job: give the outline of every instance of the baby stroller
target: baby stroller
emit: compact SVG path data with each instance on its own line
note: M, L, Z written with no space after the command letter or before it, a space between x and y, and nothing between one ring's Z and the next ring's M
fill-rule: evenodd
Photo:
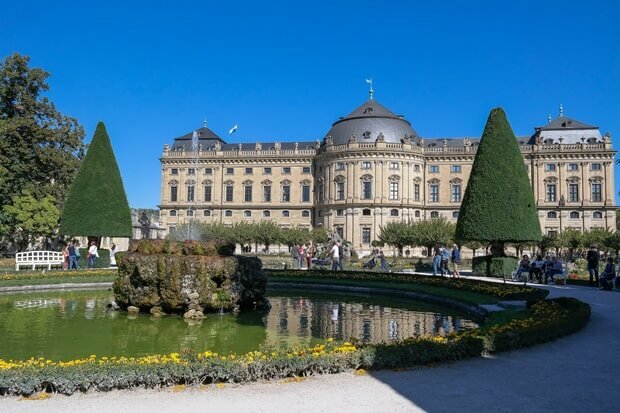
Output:
M374 256L363 265L363 269L367 269L372 270L376 265L375 257Z
M312 264L317 267L321 270L325 270L331 265L331 261L329 259L325 258L313 258L311 261Z

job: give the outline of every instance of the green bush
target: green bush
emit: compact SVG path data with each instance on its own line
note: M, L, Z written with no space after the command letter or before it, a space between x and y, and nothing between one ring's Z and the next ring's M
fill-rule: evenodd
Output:
M512 273L516 268L518 263L518 259L513 257L496 257L491 259L488 269L488 276L502 278L506 277L510 277Z
M472 273L477 276L487 276L489 273L489 266L491 261L492 255L484 256L476 257L472 258Z

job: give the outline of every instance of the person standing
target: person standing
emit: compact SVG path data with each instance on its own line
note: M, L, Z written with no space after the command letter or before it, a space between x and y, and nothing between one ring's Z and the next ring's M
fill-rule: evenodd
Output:
M62 251L63 259L63 269L65 270L69 269L70 264L69 245L71 244L67 243L63 249Z
M458 265L460 264L461 258L460 254L460 250L457 244L454 244L453 247L451 254L451 258L453 273L452 272L453 277L460 277L460 273L458 269Z
M117 266L115 257L117 246L113 243L110 250L110 266L115 267Z
M434 251L433 258L433 276L436 276L441 263L441 251L440 244L436 243L433 250Z
M92 241L88 251L88 267L90 268L94 268L96 263L96 260L99 258L98 249L95 241Z
M294 269L298 269L300 268L299 263L299 249L297 245L293 245L291 251L293 262L293 267Z
M79 267L78 262L78 257L76 253L77 248L76 247L74 243L69 243L68 249L69 257L69 269L76 269L76 271Z
M330 255L332 256L332 271L337 271L338 267L342 272L342 265L340 259L340 251L339 242L335 242L332 247L330 251Z
M312 244L311 244L307 246L306 253L306 259L307 269L311 269L312 257L313 259L314 252L314 248Z
M299 264L299 268L302 269L306 258L306 251L303 245L298 245L299 254L298 258Z
M599 286L599 272L600 254L595 245L591 246L586 255L587 264L587 268L589 273L589 286ZM596 284L593 284L595 280Z
M381 249L379 253L379 254L381 269L382 272L387 272L389 271L388 266L387 259L383 251Z
M442 248L441 263L441 274L442 276L447 275L449 275L450 272L448 267L451 256L451 252L447 245L446 245Z

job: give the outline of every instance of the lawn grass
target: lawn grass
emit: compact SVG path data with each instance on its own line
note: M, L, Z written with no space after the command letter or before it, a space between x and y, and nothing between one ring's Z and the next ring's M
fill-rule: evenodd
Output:
M492 304L497 302L499 298L488 295L473 292L454 289L410 283L403 283L376 281L353 280L324 278L318 278L306 277L302 278L280 277L272 275L268 278L272 281L317 284L328 284L354 286L387 288L406 291L410 291L423 293L445 297L476 305L483 304Z

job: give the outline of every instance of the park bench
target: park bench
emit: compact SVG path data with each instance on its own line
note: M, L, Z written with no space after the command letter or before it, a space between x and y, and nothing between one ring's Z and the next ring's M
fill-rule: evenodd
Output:
M52 266L62 268L64 262L64 258L61 252L51 251L28 251L17 253L15 257L15 268L17 272L22 266L31 267L34 271L37 266L46 266L48 270L51 270Z
M566 285L568 274L567 264L562 261L562 272L554 275L554 280L562 280L563 285ZM520 275L519 279L516 278L518 267L512 272L512 281L523 281L525 284L531 276L530 271L523 271Z

